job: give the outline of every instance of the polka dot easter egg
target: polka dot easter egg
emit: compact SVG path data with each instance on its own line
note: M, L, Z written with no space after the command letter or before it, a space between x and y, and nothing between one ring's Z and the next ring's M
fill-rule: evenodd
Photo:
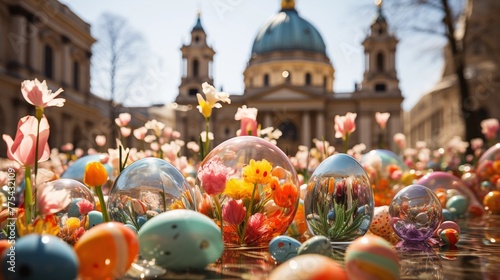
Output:
M399 263L399 258L397 253L387 241L379 236L370 235L366 235L353 241L346 250L345 257L345 263L348 276L350 280L381 279L388 280L400 278Z
M282 235L283 236L278 236L272 239L269 244L269 251L272 257L278 262L283 262L293 257L297 256L297 252L301 244L300 242L295 239L291 237Z
M388 205L384 205L384 206L375 207L373 220L369 228L370 232L374 234L384 238L384 239L388 240L391 238L391 234L394 232L392 227L390 223L389 206Z
M168 270L172 270L203 269L209 264L214 262L222 256L224 246L220 229L215 222L203 214L191 210L181 209L177 209L162 213L152 218L141 227L138 234L140 246L140 253L143 258L147 260L155 260L157 265Z
M137 237L134 231L117 222L110 222L97 225L89 230L79 239L74 248L80 262L80 276L82 280L91 279L113 279L124 276L138 255L139 249L139 245Z

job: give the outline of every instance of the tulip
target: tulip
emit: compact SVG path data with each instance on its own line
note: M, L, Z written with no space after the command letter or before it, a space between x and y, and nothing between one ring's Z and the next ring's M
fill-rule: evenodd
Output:
M128 113L123 113L119 114L118 118L115 119L115 123L120 127L122 127L126 126L130 123L131 119L131 115Z
M222 218L228 223L234 225L238 225L243 221L246 216L246 210L244 206L243 205L243 201L241 200L237 200L231 199L225 206L222 210Z
M250 135L257 136L258 124L256 120L249 118L244 118L242 119L241 120L241 125L240 132L239 136L243 136Z
M45 80L41 83L36 79L31 81L27 80L23 81L21 85L21 89L23 96L27 102L35 106L35 107L43 109L43 108L55 106L60 107L64 106L65 99L61 98L54 98L64 91L60 88L54 93L50 90L49 90Z
M497 136L498 130L500 129L500 125L498 120L494 118L489 118L491 119L486 119L482 121L481 122L482 133L483 133L487 141L488 140L492 145Z
M106 143L106 137L103 135L97 135L95 139L97 145L100 147L104 146Z
M96 195L98 196L101 207L104 222L109 222L109 217L103 195L101 186L106 183L108 179L108 175L107 171L101 162L90 162L85 166L84 178L84 182L87 186L95 188Z
M382 130L384 130L386 128L387 122L390 116L390 113L384 113L376 112L375 117L377 123L378 123Z
M37 207L40 213L46 215L53 214L58 212L65 208L71 203L71 199L68 190L64 189L59 190L55 190L53 185L42 184L44 185L37 186Z
M349 112L344 116L342 116L336 115L334 120L335 122L334 127L336 132L335 135L336 138L342 138L344 142L345 150L346 153L348 149L348 142L350 134L354 132L356 130L356 126L355 121L357 115L358 114Z

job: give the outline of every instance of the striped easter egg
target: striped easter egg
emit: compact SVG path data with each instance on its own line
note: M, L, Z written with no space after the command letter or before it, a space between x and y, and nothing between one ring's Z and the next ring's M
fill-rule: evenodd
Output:
M137 256L139 251L139 245L137 237L134 231L120 223L116 222L109 222L100 224L90 229L79 239L74 248L80 263L80 277L83 279L114 279L123 276L127 271Z
M456 230L452 228L447 228L440 231L439 236L443 243L448 246L454 246L459 240L459 232Z
M372 279L383 279L388 280L400 278L399 259L397 252L393 249L391 244L381 237L373 235L366 235L355 240L348 247L345 254L345 263L348 276L350 280L363 279L361 280Z

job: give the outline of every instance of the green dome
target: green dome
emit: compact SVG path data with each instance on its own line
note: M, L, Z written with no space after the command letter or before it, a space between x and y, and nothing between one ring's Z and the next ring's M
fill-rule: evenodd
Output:
M283 9L269 20L261 29L258 33L254 41L252 49L252 55L265 53L274 51L293 50L301 50L321 53L326 55L325 44L320 34L314 26L304 19L300 17L295 9Z

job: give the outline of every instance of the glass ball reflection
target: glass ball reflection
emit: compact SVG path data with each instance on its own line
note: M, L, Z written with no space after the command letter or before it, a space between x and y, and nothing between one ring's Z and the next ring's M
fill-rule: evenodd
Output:
M90 155L86 155L76 160L61 174L61 178L73 179L83 183L83 179L86 165L90 162L94 162L97 161L102 163L106 169L111 180L114 178L113 173L113 167L108 163L109 157L107 154L94 154Z
M193 190L179 170L168 162L164 160L156 158L146 158L135 161L125 168L116 179L109 193L107 206L111 220L132 225L138 230L146 221L160 213L168 211L172 209L196 209L196 203Z
M441 222L442 218L442 208L439 200L432 190L424 186L415 184L406 187L396 194L389 206L390 223L396 233L403 241L411 243L424 241L430 238Z
M475 184L474 192L479 200L483 200L484 196L490 192L496 190L500 185L500 143L498 143L488 149L480 158L477 165L476 172L479 184Z
M349 242L366 233L371 225L374 209L374 202L373 193L368 176L362 166L351 156L344 154L336 154L327 158L316 168L309 181L304 202L306 219L309 231L315 235L322 235L328 237L333 242Z

